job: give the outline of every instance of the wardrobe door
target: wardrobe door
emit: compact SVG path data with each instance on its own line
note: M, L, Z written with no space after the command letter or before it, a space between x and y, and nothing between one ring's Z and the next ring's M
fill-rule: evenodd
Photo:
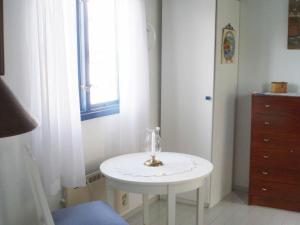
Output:
M212 120L214 76L215 22L215 16L216 4L214 0L163 0L162 21L162 86L161 93L162 97L161 108L161 122L163 142L163 150L188 153L197 155L210 160L211 156Z
M162 145L163 151L179 152L193 154L211 160L213 103L214 75L215 34L216 0L163 0L162 11L162 69L161 110ZM209 182L207 184L207 201L208 203ZM188 199L196 199L191 194Z

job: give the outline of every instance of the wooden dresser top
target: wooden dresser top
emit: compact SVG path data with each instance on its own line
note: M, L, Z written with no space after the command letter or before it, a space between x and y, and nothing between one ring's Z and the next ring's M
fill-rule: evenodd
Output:
M300 97L300 93L279 93L263 92L253 92L255 93L251 93L255 96L277 96L292 97Z

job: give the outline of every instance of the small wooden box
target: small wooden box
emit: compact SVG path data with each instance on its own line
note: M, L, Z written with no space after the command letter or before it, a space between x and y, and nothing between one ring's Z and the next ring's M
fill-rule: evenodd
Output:
M287 91L288 87L287 89L288 83L286 82L272 82L271 92L274 93L287 93Z

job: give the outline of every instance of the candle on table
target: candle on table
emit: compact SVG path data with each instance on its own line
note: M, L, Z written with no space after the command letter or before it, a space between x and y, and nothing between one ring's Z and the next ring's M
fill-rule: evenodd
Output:
M154 156L155 156L155 132L153 129L151 137L151 155Z

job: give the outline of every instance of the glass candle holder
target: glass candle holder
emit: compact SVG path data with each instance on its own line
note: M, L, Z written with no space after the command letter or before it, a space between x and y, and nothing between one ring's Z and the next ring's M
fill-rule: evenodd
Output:
M157 158L158 153L161 152L160 141L161 140L160 133L160 129L161 128L157 127L153 129L147 129L147 132L145 142L145 150L148 154L149 152L150 159L145 162L145 165L148 166L155 167L163 165L163 163L159 160Z

